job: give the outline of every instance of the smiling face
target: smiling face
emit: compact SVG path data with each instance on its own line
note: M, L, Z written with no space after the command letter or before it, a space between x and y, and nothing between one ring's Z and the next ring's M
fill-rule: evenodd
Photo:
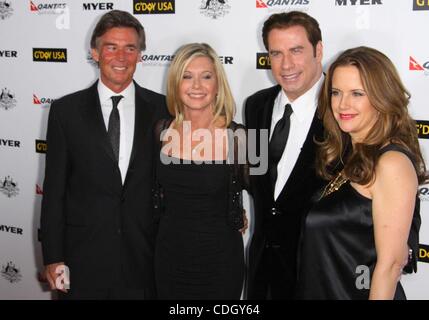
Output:
M283 89L287 96L291 102L298 98L310 89L317 81L320 77L322 72L322 67L321 63L323 47L320 41L316 46L316 53L314 56L314 50L312 45L309 41L304 27L300 26L293 26L283 29L274 29L269 32L268 37L268 45L271 64L271 68L273 76Z
M331 100L332 112L341 130L350 134L353 142L363 142L369 131L377 121L378 116L378 112L371 104L362 83L359 70L355 66L349 65L337 67L334 71L332 78Z
M118 93L122 91L131 83L136 67L136 65L140 58L139 40L138 35L135 29L126 27L114 27L103 34L97 41L97 48L92 49L92 56L94 60L98 62L100 70L100 78L103 83L114 92Z
M180 82L179 93L180 98L184 106L184 112L187 112L186 109L195 110L212 109L215 103L216 96L218 92L218 82L213 63L208 57L201 56L193 58L185 69L183 76Z

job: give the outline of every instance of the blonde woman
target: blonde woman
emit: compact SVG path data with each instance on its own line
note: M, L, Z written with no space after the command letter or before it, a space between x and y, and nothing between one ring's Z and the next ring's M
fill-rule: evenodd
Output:
M167 84L167 105L172 118L163 120L158 123L155 135L160 137L159 154L155 180L156 208L159 213L159 230L156 244L155 267L157 290L160 299L240 299L244 275L244 259L242 234L243 214L240 199L244 176L236 173L244 167L229 161L230 157L237 149L238 143L231 142L231 133L240 131L244 133L244 129L232 121L235 110L235 103L224 70L216 53L209 45L201 43L192 43L183 46L178 50L169 70Z

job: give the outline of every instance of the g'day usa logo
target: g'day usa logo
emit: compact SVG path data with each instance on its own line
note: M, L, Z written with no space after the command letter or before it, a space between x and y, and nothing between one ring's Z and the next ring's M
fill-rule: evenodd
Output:
M419 63L414 57L410 56L409 59L409 70L412 71L423 71L424 73L424 75L428 76L429 74L429 61L427 61L422 64Z
M12 92L7 88L3 88L0 92L0 109L8 110L16 106L17 102L17 101L15 98L15 94Z
M17 196L19 193L18 183L13 180L10 176L6 176L4 179L0 179L0 192L4 194L9 198L14 197L12 196Z
M0 0L0 19L3 20L10 17L13 13L14 10L13 10L12 6L11 1L6 1L8 0L2 1Z
M11 283L15 283L20 281L22 277L22 275L19 268L18 268L11 260L4 265L2 265L1 273L2 277Z
M418 261L423 262L429 263L429 245L419 244L419 248Z
M175 0L166 1L164 0L133 0L133 9L134 14L175 14Z
M223 17L227 14L229 13L230 9L229 0L201 0L200 11L200 13L204 15L213 19L217 19Z
M283 9L287 7L296 6L300 6L301 10L303 5L304 6L309 5L309 0L256 0L256 8L261 8L276 9L280 8Z
M419 10L429 10L429 1L427 0L413 0L413 9L414 11Z
M67 49L63 48L33 48L33 61L38 62L63 62L63 63L67 62Z

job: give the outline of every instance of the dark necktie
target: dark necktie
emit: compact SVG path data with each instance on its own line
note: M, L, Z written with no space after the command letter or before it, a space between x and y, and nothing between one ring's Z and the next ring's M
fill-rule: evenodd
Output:
M289 133L290 125L290 116L293 112L292 108L290 104L286 104L283 116L276 124L273 131L269 145L269 168L268 168L272 190L274 193L275 188L275 184L277 179L277 167L278 163L281 158L285 148Z
M112 110L110 114L108 126L108 134L116 161L118 161L119 156L120 134L120 120L119 111L117 107L119 102L123 97L122 95L117 95L119 96L112 96L111 98L113 103L113 107Z

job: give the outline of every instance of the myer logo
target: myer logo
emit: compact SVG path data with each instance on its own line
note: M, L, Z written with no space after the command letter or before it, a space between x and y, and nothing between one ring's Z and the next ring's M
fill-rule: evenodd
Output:
M342 6L353 5L351 6L360 5L382 5L382 1L380 0L335 0L335 5Z
M267 53L257 53L256 56L256 69L271 69L270 59L269 58L269 54Z
M36 153L46 153L47 151L47 144L45 140L35 140L35 143Z
M425 139L429 139L429 121L421 120L415 120L416 122L416 126L418 134L418 138Z
M418 261L423 262L429 263L429 245L426 245L420 244L419 247Z
M227 64L233 64L233 62L234 58L231 56L219 56L220 60L221 63L226 65Z
M17 51L13 50L0 50L0 58L17 58Z
M63 48L33 48L33 61L40 62L67 62L67 49Z
M20 148L20 141L7 139L1 139L0 137L0 147L2 146L9 147Z
M0 225L0 231L2 232L6 232L19 235L23 235L23 229L18 227L5 225Z
M133 6L134 10L134 14L174 14L175 12L175 0L166 1L160 0L133 0L134 5Z
M83 3L83 10L87 10L85 11L92 10L113 10L113 2L105 2L93 3L89 2L87 3Z
M256 0L256 8L266 8L283 7L288 6L303 5L307 5L309 4L309 0Z
M427 0L413 0L413 10L429 10L429 1Z

